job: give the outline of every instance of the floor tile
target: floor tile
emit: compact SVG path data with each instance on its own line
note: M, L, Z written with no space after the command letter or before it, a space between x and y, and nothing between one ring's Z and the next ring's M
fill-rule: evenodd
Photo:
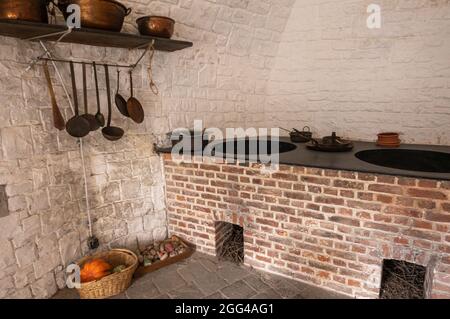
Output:
M160 295L161 293L153 283L148 283L144 285L132 285L126 292L127 297L131 299L153 299Z
M195 277L194 282L196 283L200 290L202 290L206 295L211 294L220 290L226 287L227 287L228 283L223 279L215 273L205 272L203 275Z
M232 263L226 262L219 266L217 270L217 274L231 284L244 278L248 276L249 274L249 270L244 267Z
M125 292L120 294L119 294L115 296L108 298L111 299L128 299L128 297Z
M217 270L219 267L219 262L220 261L209 258L199 258L198 260L208 271L212 272L217 271Z
M197 278L202 277L205 273L209 273L209 271L199 262L201 261L193 261L193 262L185 266L178 269L178 271L177 271L186 282L191 282L195 280L195 278Z
M346 299L350 297L345 296L317 287L303 283L301 283L301 287L299 295L301 296L301 299L341 299L345 298ZM294 296L295 299L298 299L298 296Z
M254 299L282 299L282 296L275 291L274 289L270 288L260 292L256 295L251 298Z
M214 293L214 294L204 297L204 299L226 299L226 298L222 293L218 292Z
M186 281L177 273L179 272L161 269L154 273L153 282L159 290L162 294L163 293L182 287L186 285Z
M270 288L266 283L262 281L261 276L262 275L256 274L251 274L243 279L247 284L257 291L262 291L266 290Z
M168 295L173 299L199 299L204 297L204 293L193 283L190 283L189 285L179 288L169 292Z
M73 289L65 288L63 289L58 291L52 298L53 299L79 299L79 295L76 289Z
M227 287L221 290L222 294L227 297L231 299L246 299L250 298L255 295L256 295L256 291L251 288L248 284L241 280L241 281L236 282L230 286Z
M277 275L267 274L262 274L261 280L272 288L280 295L284 298L291 298L296 295L300 293L300 288L302 284L294 281Z

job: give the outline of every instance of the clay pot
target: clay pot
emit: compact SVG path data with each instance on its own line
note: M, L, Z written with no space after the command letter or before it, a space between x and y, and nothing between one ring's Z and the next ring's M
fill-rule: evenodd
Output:
M378 134L378 138L377 143L378 146L397 147L400 145L399 133L389 132L385 132L387 133L382 133Z

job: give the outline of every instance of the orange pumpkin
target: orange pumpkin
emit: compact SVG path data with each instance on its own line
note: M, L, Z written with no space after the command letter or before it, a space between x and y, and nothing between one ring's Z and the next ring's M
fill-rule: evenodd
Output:
M110 274L111 272L112 266L102 259L94 259L85 263L82 268L80 274L82 284L83 283L101 279L102 278Z

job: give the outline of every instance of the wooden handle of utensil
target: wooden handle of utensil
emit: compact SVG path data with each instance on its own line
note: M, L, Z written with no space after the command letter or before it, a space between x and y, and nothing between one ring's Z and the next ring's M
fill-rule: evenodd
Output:
M58 107L55 94L51 80L51 79L47 63L44 63L43 67L51 100L52 106L53 123L55 128L59 130L61 130L65 129L65 121Z

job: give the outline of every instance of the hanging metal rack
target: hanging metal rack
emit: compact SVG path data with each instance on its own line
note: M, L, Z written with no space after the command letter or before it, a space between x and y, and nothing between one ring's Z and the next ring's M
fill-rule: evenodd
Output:
M153 43L151 43L144 51L137 61L133 64L129 65L119 64L112 64L108 63L96 62L96 64L101 65L107 65L108 67L123 68L135 69L146 54L153 45ZM68 63L72 62L75 64L92 64L91 60L90 62L84 61L70 61L72 60L53 58L37 57L37 60L42 61L50 61L55 62Z
M92 64L92 62L80 61L73 61L65 59L61 59L52 57L47 58L44 56L49 56L48 51L45 52L31 61L27 70L27 71L40 61L46 61L66 63L85 64ZM153 40L144 46L146 47L144 51L135 63L130 65L116 64L97 62L96 63L100 65L106 65L110 67L121 68L127 68L133 70L136 68L150 49L154 48L155 40ZM68 27L68 29L63 31L58 32L54 32L49 34L33 37L26 39L27 40L39 40L42 44L42 40L46 38L51 37L58 35L61 35L55 42L52 46L53 49L68 35L73 32L73 27ZM135 49L137 49L145 47L141 45Z
M137 67L149 50L153 47L154 43L154 41L152 41L144 51L135 63L130 65L118 64L105 63L101 62L96 62L96 64L101 65L106 65L110 67L121 68L127 68L133 70ZM65 59L53 58L49 58L43 57L48 54L46 53L42 54L44 55L39 56L33 60L30 64L30 68L36 64L40 61L47 61L64 63L68 63L72 62L75 64L92 64L92 62L82 61L73 61Z

